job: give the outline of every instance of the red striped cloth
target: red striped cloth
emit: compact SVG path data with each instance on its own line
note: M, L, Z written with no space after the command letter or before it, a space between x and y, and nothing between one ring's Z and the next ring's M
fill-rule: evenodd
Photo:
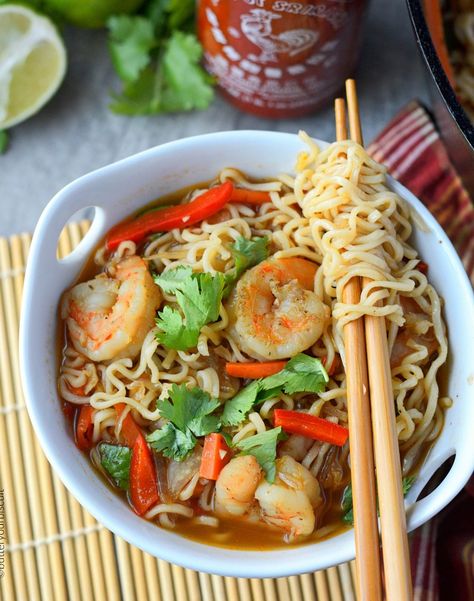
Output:
M435 126L424 108L416 102L412 102L397 115L377 137L368 148L369 153L378 161L385 164L392 175L422 200L444 229L456 248L474 285L474 208L469 197L449 159ZM411 537L410 549L414 590L414 601L474 601L474 477L463 492L436 517L415 531Z
M426 205L444 229L456 248L474 285L474 208L468 195L450 161L433 123L425 109L416 102L412 102L396 116L369 146L368 151L374 159L386 165L391 175L405 185Z

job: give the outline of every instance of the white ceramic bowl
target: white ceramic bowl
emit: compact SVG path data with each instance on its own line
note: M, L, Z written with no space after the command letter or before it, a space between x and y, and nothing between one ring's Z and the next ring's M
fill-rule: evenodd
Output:
M193 137L156 147L86 175L68 185L53 198L42 214L33 238L26 275L20 336L23 383L30 417L45 453L67 488L89 512L108 528L128 541L155 556L191 569L239 577L277 577L313 571L352 559L354 555L353 531L349 531L320 543L271 551L239 551L204 545L183 538L171 531L159 528L135 515L124 500L106 487L85 456L78 451L68 430L56 390L57 364L56 328L58 301L62 292L75 281L85 261L98 241L111 226L148 202L182 187L211 179L224 167L233 166L256 178L267 177L292 170L296 155L304 146L296 135L256 131L235 131ZM472 426L474 422L473 365L474 304L471 287L458 256L444 233L428 211L412 194L394 180L390 180L391 187L409 202L426 225L425 231L415 230L413 242L429 265L429 277L445 301L445 317L448 325L450 350L449 393L455 402L447 412L443 431L427 458L407 499L409 529L416 528L441 510L461 489L474 469ZM95 217L90 231L71 255L59 262L56 257L58 237L66 221L78 210L89 206L95 207ZM437 468L452 454L456 458L447 476L433 493L415 503L418 494Z

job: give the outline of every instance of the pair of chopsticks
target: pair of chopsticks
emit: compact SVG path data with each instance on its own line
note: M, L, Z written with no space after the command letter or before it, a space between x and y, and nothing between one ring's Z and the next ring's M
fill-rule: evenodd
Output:
M374 457L377 474L377 487L380 516L385 592L387 601L409 601L413 598L402 486L401 467L396 427L385 319L381 317L366 316L346 324L344 331L344 338L346 353L346 378L348 413L350 436L351 471L356 550L356 568L358 597L362 601L382 601L382 591L375 483ZM346 81L346 92L349 120L350 137L355 142L363 144L355 81L350 79ZM339 97L335 102L336 137L338 141L347 139L345 100ZM343 303L356 304L360 302L361 284L359 277L353 277L343 289ZM361 285L366 285L370 281L365 277Z

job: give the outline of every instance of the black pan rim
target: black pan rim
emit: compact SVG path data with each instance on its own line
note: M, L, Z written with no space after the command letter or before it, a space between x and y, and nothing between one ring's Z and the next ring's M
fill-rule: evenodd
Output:
M440 62L429 32L422 6L422 0L406 0L409 14L415 33L417 41L429 71L444 102L449 112L461 133L474 152L474 127L456 96L455 92L452 87Z

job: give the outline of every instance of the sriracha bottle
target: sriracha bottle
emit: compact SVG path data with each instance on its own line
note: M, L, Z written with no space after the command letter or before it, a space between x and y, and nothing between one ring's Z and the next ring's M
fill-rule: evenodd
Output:
M204 59L207 70L215 76L224 95L239 108L263 117L280 118L303 115L316 109L332 98L355 67L361 40L361 26L367 0L282 1L278 0L200 0L198 7L198 33L204 49Z

